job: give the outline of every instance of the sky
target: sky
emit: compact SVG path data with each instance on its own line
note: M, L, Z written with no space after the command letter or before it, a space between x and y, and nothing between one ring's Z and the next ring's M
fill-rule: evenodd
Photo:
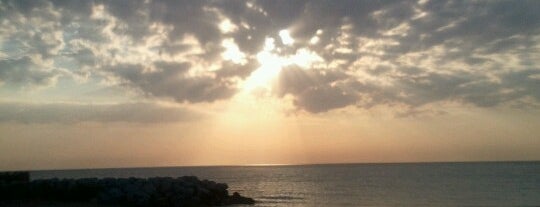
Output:
M475 161L540 160L540 1L529 0L515 1L368 1L364 0L262 1L163 1L159 0L129 1L76 0L72 1L0 0L0 170L204 165L297 164L322 163Z

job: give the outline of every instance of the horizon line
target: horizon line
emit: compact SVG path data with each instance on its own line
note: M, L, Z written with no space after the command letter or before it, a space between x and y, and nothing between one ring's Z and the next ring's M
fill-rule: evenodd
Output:
M300 166L309 166L332 165L366 165L389 164L433 164L456 163L493 163L516 162L540 162L540 160L473 160L471 161L407 161L399 162L401 161L378 162L332 162L310 163L266 163L244 164L227 164L205 165L183 165L141 166L132 166L110 167L81 168L71 168L49 169L27 169L5 170L0 170L0 172L7 172L26 171L30 172L45 171L56 171L95 170L118 169L133 169L156 168L194 168L217 167L273 167Z

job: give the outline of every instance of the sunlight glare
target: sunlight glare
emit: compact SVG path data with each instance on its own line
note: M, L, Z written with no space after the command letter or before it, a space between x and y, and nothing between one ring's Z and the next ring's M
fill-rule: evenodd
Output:
M224 60L228 60L236 64L240 64L243 65L247 63L246 56L243 52L241 52L239 48L232 38L229 38L222 41L222 46L226 49L222 54L222 56Z
M281 30L279 33L279 35L283 44L286 45L292 45L294 43L294 39L290 36L290 34L288 30Z
M278 76L283 67L291 65L296 65L304 69L310 69L313 63L325 61L318 54L305 48L298 49L295 54L287 56L281 56L275 53L276 47L274 38L266 38L263 50L258 53L256 57L261 66L253 72L250 76L244 83L242 87L245 91L250 91L256 88L262 87L263 88L269 88L269 82ZM290 38L286 30L280 30L280 35L284 44L288 43L292 44L292 37L289 42L288 36Z
M316 36L313 36L310 40L310 44L314 45L317 44L320 40L320 38Z
M277 76L285 64L284 58L277 56L277 55L267 51L263 51L257 54L257 59L261 66L251 74L251 75L246 81L244 87L248 91L258 87L265 87L271 79Z
M310 69L313 63L319 62L323 61L322 57L313 52L303 48L297 51L297 53L291 56L285 56L287 57L280 56L269 51L262 51L257 54L257 59L261 66L251 74L251 76L247 79L243 88L248 91L258 87L262 87L267 88L269 82L273 79L278 76L283 67L291 65L296 65L304 69Z
M319 55L314 52L304 48L297 50L297 53L292 56L288 58L290 62L289 64L295 64L301 67L302 68L307 69L312 66L313 63L317 62L321 62L324 60Z
M226 17L223 21L222 20L218 26L221 32L227 34L225 33L230 33L234 32L238 30L238 26L237 26L228 19Z

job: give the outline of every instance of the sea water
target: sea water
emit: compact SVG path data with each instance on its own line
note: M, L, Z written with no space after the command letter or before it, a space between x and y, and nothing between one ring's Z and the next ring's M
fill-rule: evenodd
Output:
M257 201L256 206L401 206L540 206L540 162L475 162L473 163L418 163L384 164L342 164L279 166L238 166L216 167L174 167L106 169L39 171L31 172L31 179L49 178L122 177L174 177L188 175L194 175L202 179L207 179L228 184L231 192L236 191Z

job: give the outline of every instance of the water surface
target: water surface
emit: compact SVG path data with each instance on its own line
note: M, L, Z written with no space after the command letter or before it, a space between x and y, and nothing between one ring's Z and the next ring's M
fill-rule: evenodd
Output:
M107 169L75 170L37 171L31 173L32 179L47 178L120 177L143 177L195 175L202 179L208 179L229 184L230 191L237 191L246 196L252 197L258 201L257 206L417 206L540 206L540 162L479 162L477 163L414 163L392 164L345 164L286 166L255 166L197 167L139 168Z

